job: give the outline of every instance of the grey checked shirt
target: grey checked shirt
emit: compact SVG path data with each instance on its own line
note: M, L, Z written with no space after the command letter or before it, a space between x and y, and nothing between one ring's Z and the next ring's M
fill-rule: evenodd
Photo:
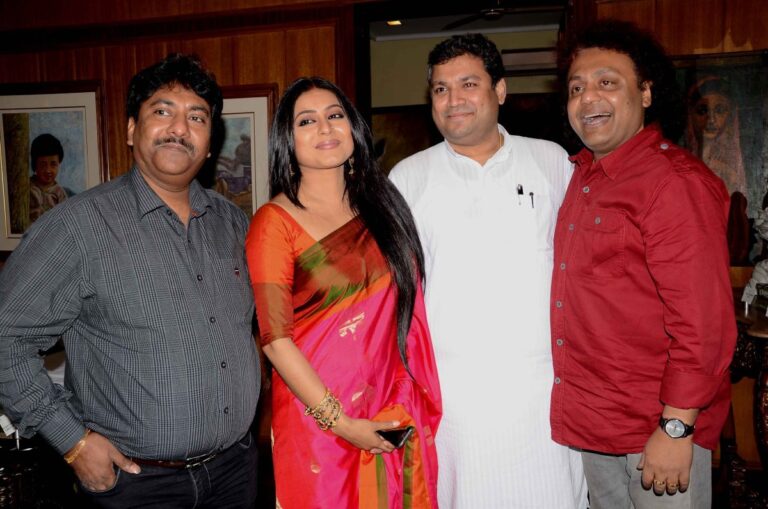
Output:
M37 432L62 453L75 446L87 427L105 435L126 455L150 459L180 459L225 449L245 434L254 417L260 385L258 356L252 334L253 300L243 248L248 219L242 211L217 194L192 182L189 196L194 213L187 228L147 185L136 167L127 174L78 195L49 211L34 223L0 274L0 405L26 436ZM44 370L38 351L48 349L62 335L68 360L64 388L53 384Z

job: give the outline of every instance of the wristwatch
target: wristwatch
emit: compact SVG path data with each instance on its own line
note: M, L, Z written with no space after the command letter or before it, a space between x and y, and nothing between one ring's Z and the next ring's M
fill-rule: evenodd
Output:
M688 437L694 433L695 426L686 424L681 420L677 418L666 418L660 415L659 424L660 428L670 437L674 439Z

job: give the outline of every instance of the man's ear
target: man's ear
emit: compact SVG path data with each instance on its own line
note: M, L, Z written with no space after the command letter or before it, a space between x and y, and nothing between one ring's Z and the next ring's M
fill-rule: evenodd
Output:
M135 126L135 121L131 116L128 120L127 129L127 143L129 146L133 146L133 137Z
M650 107L652 103L652 91L651 93L653 82L651 81L644 81L641 85L642 100L642 104L644 108Z
M498 99L499 105L503 104L506 98L507 92L505 79L502 76L496 84L494 88L496 94Z

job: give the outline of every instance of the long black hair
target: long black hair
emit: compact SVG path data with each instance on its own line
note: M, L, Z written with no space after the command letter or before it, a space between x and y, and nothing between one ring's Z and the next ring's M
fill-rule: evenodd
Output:
M373 153L372 135L361 115L341 90L328 80L318 77L302 77L293 82L287 89L277 107L269 137L269 164L270 194L272 198L283 192L296 207L304 208L298 197L301 175L296 157L293 130L295 104L301 95L313 89L328 90L336 96L350 124L354 145L354 175L344 170L345 190L351 209L364 224L373 237L388 264L397 293L396 315L397 325L397 343L401 358L407 369L406 339L411 323L417 289L417 284L421 284L424 271L424 258L414 221L407 204L398 191L379 168Z

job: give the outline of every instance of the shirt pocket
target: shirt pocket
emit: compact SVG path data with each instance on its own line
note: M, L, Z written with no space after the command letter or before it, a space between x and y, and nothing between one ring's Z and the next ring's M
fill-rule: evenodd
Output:
M587 248L590 255L588 264L584 267L591 276L614 277L623 275L625 271L625 218L623 213L606 209L592 209L587 211L583 217L582 225L584 238L587 242Z
M247 266L244 257L225 257L214 259L213 263L214 277L218 287L217 291L227 306L235 306L246 312L250 309L253 304L253 293L251 288Z

